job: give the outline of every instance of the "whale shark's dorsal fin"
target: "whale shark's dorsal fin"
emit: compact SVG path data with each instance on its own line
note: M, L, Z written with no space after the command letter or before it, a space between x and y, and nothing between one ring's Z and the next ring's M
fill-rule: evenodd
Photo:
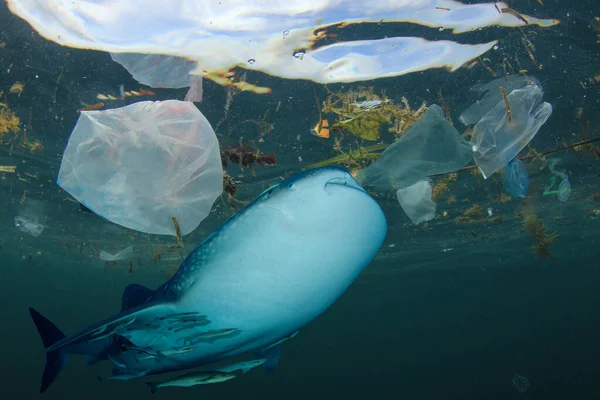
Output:
M122 298L122 306L121 311L141 305L145 303L151 299L154 294L154 291L143 286L138 284L129 284L124 290Z

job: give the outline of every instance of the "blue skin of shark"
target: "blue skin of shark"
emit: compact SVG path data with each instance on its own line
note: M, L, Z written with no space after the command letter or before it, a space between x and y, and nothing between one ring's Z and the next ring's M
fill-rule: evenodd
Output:
M154 291L138 285L129 285L123 294L123 307L120 313L67 337L47 319L30 307L30 312L44 343L47 361L42 380L41 392L45 391L56 378L71 354L85 355L89 364L108 359L114 364L113 378L126 379L193 368L248 353L268 358L265 367L272 370L277 363L281 341L299 330L326 310L349 286L375 256L386 235L386 220L378 203L361 188L347 171L336 167L324 167L310 170L291 176L263 192L245 208L233 216L195 248L184 261L174 276Z

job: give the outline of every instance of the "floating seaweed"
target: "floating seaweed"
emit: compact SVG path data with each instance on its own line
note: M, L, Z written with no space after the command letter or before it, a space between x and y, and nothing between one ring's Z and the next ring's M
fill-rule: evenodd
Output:
M379 95L375 94L373 87L369 87L345 92L330 92L321 107L320 113L337 114L337 121L330 126L333 131L345 130L365 140L374 141L380 137L380 130L383 125L391 125L388 130L399 137L403 134L423 115L427 108L424 104L415 111L411 108L406 98L402 98L400 104L395 104L383 94Z
M436 201L436 200L447 192L457 179L457 173L451 173L444 176L437 180L437 181L433 187L432 192L432 200Z
M19 131L20 119L10 110L6 104L0 102L0 140L6 133L16 133Z
M545 259L552 256L550 255L549 248L555 241L558 235L553 232L547 232L545 226L535 214L530 212L524 214L523 223L526 231L532 238L534 242L532 248L541 259Z
M347 151L343 151L338 142L334 149L342 154L329 159L312 164L303 169L309 169L332 165L337 164L341 164L351 169L354 168L362 168L379 157L381 153L380 151L384 150L388 145L386 144L380 144L364 147L360 146L356 149L351 148Z
M241 167L251 167L255 164L262 166L272 165L276 165L276 159L274 154L266 154L262 153L258 150L249 150L242 144L242 140L240 138L240 144L239 148L233 148L235 147L224 149L221 153L221 157L223 168L227 168L229 162L237 164Z
M226 201L229 206L235 210L238 210L240 206L246 205L249 203L244 201L239 200L234 196L237 191L237 187L235 182L231 176L224 170L223 179L223 190L227 195L227 199Z

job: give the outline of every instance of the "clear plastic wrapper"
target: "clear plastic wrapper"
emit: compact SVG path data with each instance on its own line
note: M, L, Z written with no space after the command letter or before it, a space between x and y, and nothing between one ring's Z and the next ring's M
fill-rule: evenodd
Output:
M431 105L423 116L402 136L388 147L375 162L359 172L357 178L361 185L373 187L380 190L398 189L407 187L428 176L457 171L472 160L473 154L471 148L454 127L447 121L441 108L436 105Z
M172 216L178 220L182 235L189 233L208 215L214 201L223 191L223 174L218 140L208 121L192 103L174 100L158 102L140 102L121 108L99 111L83 111L72 133L63 157L57 183L89 209L116 224L147 233L176 235Z
M552 106L546 102L542 102L543 91L536 85L529 85L520 89L513 90L506 98L502 100L475 125L471 139L471 144L474 154L474 159L485 179L505 166L527 145L550 116L552 112Z
M432 198L432 188L431 183L427 180L422 180L408 187L397 190L397 198L406 215L416 224L430 220L435 217L436 205Z
M517 158L515 158L509 162L508 165L501 169L500 173L502 186L507 193L514 197L525 197L529 184L529 177L525 166L522 161Z

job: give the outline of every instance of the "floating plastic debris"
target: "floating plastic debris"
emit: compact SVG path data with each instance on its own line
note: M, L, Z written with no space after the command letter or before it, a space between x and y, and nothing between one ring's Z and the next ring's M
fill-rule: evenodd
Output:
M130 259L133 257L133 253L134 247L135 246L131 245L126 248L120 251L113 255L103 250L101 251L100 252L99 256L101 260L112 262L110 261L117 261L121 260Z
M530 76L526 77L522 75L510 75L505 78L503 77L484 84L476 84L470 88L470 92L477 92L479 99L460 115L459 120L466 125L474 125L485 115L495 107L499 102L503 100L503 94L499 88L502 87L506 93L511 93L514 89L519 89L531 84L541 87L539 81L534 77Z
M216 3L210 0L181 0L176 7L163 0L133 0L117 2L113 0L92 0L72 2L55 2L44 0L6 0L12 12L25 20L44 37L65 46L119 53L156 54L188 58L199 63L193 74L212 79L221 84L230 85L232 70L240 67L264 72L270 75L293 79L307 79L322 83L360 81L393 76L442 67L454 70L491 49L498 41L481 44L461 44L451 41L432 41L411 37L387 37L383 31L380 39L344 41L344 35L336 35L338 28L352 24L375 23L392 28L398 23L411 23L436 28L443 27L456 33L471 31L491 26L517 27L528 25L551 26L557 24L557 20L536 18L514 12L503 2L467 5L454 0L434 0L414 2L363 3L358 8L353 0L324 0L309 2L233 0ZM245 89L265 93L269 90L246 84ZM305 53L302 57L293 57L300 49Z
M21 231L36 237L40 236L45 227L42 223L44 219L44 203L40 201L27 198L22 203L18 215L14 217L14 225Z
M405 188L412 185L428 176L457 171L472 160L473 154L467 142L463 139L455 128L445 119L443 111L438 105L432 105L416 123L402 136L388 147L375 162L358 172L357 179L362 186L369 186L382 190Z
M189 60L185 58L152 54L111 53L112 59L122 65L132 76L137 81L142 84L155 88L180 88L189 87L190 89L184 100L194 102L201 102L203 97L202 80L201 76L193 76L189 74L196 68L196 62Z
M544 189L543 195L557 195L559 201L563 202L567 201L570 197L571 193L571 186L568 177L568 175L564 172L556 169L556 165L560 162L558 159L550 159L549 162L549 168L552 174L550 182L548 186ZM557 178L561 180L559 184L557 189L556 184Z
M431 183L427 180L422 180L406 188L397 190L396 195L401 206L408 217L416 224L430 220L435 218L436 206L432 198L432 188Z
M525 166L519 158L514 158L505 167L500 170L501 183L505 191L513 197L524 197L527 191L529 184L529 177Z
M15 216L14 220L15 226L23 232L27 233L37 238L43 232L44 226L32 220L27 217L21 216Z
M173 100L159 102L140 102L121 108L98 111L83 111L72 133L63 157L57 183L86 207L114 223L142 232L175 235L172 217L180 221L181 235L189 234L209 213L213 203L223 190L223 173L218 141L214 132L208 121L192 103Z
M517 390L522 393L523 393L529 389L531 385L529 381L526 377L522 376L517 373L514 374L512 381L512 386Z
M529 85L523 88L514 90L502 100L475 125L471 139L471 144L474 154L474 159L482 173L483 177L487 178L496 171L505 166L527 145L550 116L552 112L552 106L546 102L542 102L542 89L536 85Z

